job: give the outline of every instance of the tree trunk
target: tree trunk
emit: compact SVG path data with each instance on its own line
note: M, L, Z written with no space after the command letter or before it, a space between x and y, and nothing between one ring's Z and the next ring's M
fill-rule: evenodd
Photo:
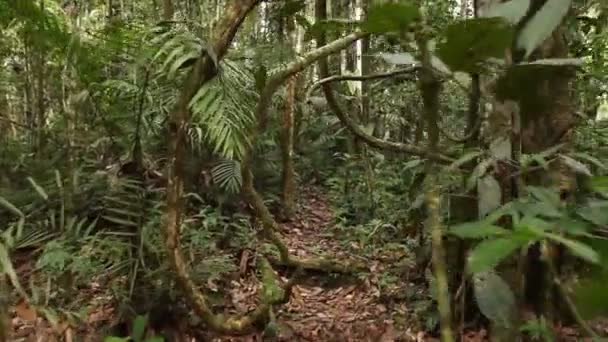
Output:
M571 90L571 84L576 76L572 71L566 70L545 75L537 78L532 95L521 100L522 144L522 152L528 154L537 153L562 143L568 145L571 141L570 134L576 122L573 105ZM528 305L538 315L554 312L555 304L562 302L555 295L545 262L541 260L540 245L535 245L529 251L526 263L525 284L525 297ZM565 200L571 197L573 188L568 180L572 178L565 166L559 162L551 164L551 168L549 173L541 171L527 175L524 180L526 184L542 186L561 187L561 198ZM539 49L536 58L568 58L568 48L564 32L565 28L560 26L553 34Z
M174 10L173 1L171 0L163 0L163 16L162 16L164 21L171 21L174 15Z
M210 328L218 331L232 333L242 333L250 330L259 320L264 318L269 309L268 305L260 305L252 314L240 318L232 317L227 318L213 313L206 299L190 276L187 263L180 249L180 232L183 219L182 215L184 184L184 159L186 151L186 129L191 117L189 103L201 86L215 77L217 73L217 68L214 59L205 52L195 63L185 80L175 106L169 118L169 158L171 162L168 173L167 196L167 204L165 224L165 242L169 260L179 286L186 295L189 304L193 309ZM257 6L260 0L234 0L227 7L223 18L214 31L211 47L219 60L225 55L238 30L248 13Z
M282 181L281 204L283 219L289 221L294 217L296 210L296 195L295 197L296 186L295 173L293 160L294 146L294 106L295 108L297 74L288 80L286 86L286 96L282 119L281 135L282 141L281 145L282 161ZM299 30L295 30L293 21L287 24L288 35L295 48L296 54L299 54L301 45Z

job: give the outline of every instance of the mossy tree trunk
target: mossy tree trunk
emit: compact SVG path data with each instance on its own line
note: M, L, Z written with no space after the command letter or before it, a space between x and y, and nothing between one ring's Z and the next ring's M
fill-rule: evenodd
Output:
M281 200L282 218L288 221L294 218L296 211L296 179L293 156L294 152L294 129L295 113L296 87L298 75L294 75L288 79L286 86L286 96L282 115L281 138L282 169L281 180L282 184L281 195ZM296 27L294 19L289 18L286 24L287 33L293 46L296 55L300 53L302 44L300 36L300 30Z

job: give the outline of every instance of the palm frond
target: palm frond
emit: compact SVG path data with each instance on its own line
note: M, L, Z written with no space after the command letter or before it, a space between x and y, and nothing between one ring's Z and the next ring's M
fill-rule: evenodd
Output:
M242 182L241 171L240 163L236 161L232 160L225 159L218 162L211 170L211 175L214 183L219 185L223 189L230 192L234 193L238 193L240 191Z

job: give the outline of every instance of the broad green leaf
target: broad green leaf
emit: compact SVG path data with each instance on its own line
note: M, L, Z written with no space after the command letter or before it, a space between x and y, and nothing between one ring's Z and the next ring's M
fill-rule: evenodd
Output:
M574 171L581 174L588 176L592 176L592 174L588 167L582 163L570 157L565 155L561 155L561 158L567 166L571 168Z
M420 14L419 7L415 4L408 1L403 1L399 3L384 3L371 6L368 13L367 20L362 23L362 29L370 33L381 34L391 32L403 32L407 31L412 23L420 18Z
M474 275L473 279L474 293L476 301L479 306L481 312L490 320L495 324L507 328L512 326L514 321L516 312L515 297L509 286L500 276L493 272L482 272Z
M528 22L523 28L517 40L517 47L525 50L525 54L524 58L528 58L537 47L546 39L550 36L555 29L562 21L564 17L567 13L571 5L571 0L552 0L546 2L541 9L537 11L535 15Z
M407 162L403 165L402 170L408 170L416 167L420 165L424 162L424 159L414 159Z
M448 166L448 170L456 170L462 166L463 165L469 162L482 155L482 151L473 151L465 154Z
M604 201L595 201L590 203L586 206L578 210L576 213L586 220L590 222L599 226L603 226L608 224L608 203Z
M608 169L608 167L601 161L597 158L585 153L575 152L570 155L586 161L594 165L599 168L604 170Z
M482 241L473 249L468 258L468 272L475 274L481 272L492 270L494 268L501 262L512 254L516 250L526 244L529 241L513 237L507 238L499 238Z
M510 46L513 35L513 30L511 26L501 18L476 18L474 19L462 20L448 26L442 34L443 40L438 44L437 55L452 71L460 71L473 73L478 71L486 60L490 58L504 58L505 50Z
M480 217L485 217L489 213L500 207L502 198L502 190L500 185L496 179L492 175L488 175L478 180L477 188L478 198L478 212Z
M556 218L560 218L564 216L564 214L557 207L546 202L532 202L528 203L518 204L518 208L522 213L522 214L527 216L534 217Z
M556 190L534 186L526 186L526 190L538 200L547 203L556 208L560 206L561 201L558 193Z
M397 65L408 65L417 64L419 63L413 55L409 53L380 53L379 56L387 62L387 63Z
M583 221L570 218L563 218L556 223L557 228L562 232L568 234L572 236L586 236L591 237L590 231L592 227L589 223Z
M145 331L148 321L148 316L146 315L138 315L134 320L132 327L132 331L131 336L134 342L143 342Z
M553 228L553 224L549 222L535 216L530 215L526 215L518 222L514 226L514 230L525 235L530 234L534 235L536 237L544 237L544 232Z
M510 216L514 222L519 222L519 213L515 204L515 202L507 202L497 209L489 214L487 216L484 220L486 222L493 223L497 221L504 216Z
M587 245L577 241L563 237L559 235L547 232L543 235L547 238L560 243L566 247L575 255L589 262L596 264L600 262L599 254Z
M518 23L525 15L527 11L530 6L530 0L511 0L511 1L500 3L495 4L482 16L487 17L502 17L510 23L514 25Z
M449 234L457 236L461 238L470 238L474 239L505 235L509 234L509 231L501 227L481 221L472 222L460 224L450 227Z

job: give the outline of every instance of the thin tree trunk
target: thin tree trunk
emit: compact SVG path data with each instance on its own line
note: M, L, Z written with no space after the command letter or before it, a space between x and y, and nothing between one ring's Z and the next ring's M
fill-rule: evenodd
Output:
M282 152L282 161L283 165L282 172L282 182L281 203L283 219L290 220L294 217L296 210L296 196L295 198L296 187L295 172L293 160L294 146L294 116L295 94L295 87L297 76L292 76L288 81L286 87L286 94L285 107L283 111L281 134L282 138L281 148Z
M171 21L174 15L174 10L173 1L171 0L163 0L163 20L165 21Z
M37 93L37 139L36 137L37 145L37 153L41 154L45 143L44 135L45 133L45 123L46 119L45 114L45 103L44 98L45 94L44 89L45 67L45 56L44 45L39 45L36 63ZM41 20L44 20L44 11L45 13L44 1L41 0L39 5L43 16Z

